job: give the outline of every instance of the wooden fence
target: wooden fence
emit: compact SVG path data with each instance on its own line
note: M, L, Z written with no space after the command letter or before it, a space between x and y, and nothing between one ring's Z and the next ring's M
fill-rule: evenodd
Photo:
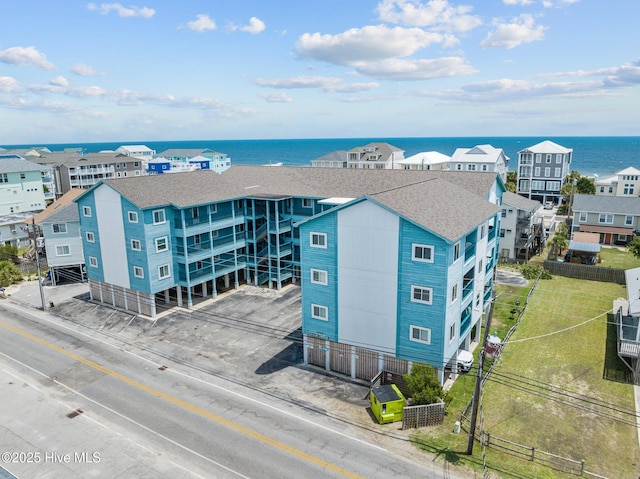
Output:
M403 409L402 430L413 428L417 428L438 425L442 424L444 422L445 410L445 403L441 401L442 402L425 405L406 406Z
M546 259L543 267L553 275L569 277L578 279L605 282L609 282L619 284L625 284L625 271L621 269L570 263L563 263Z

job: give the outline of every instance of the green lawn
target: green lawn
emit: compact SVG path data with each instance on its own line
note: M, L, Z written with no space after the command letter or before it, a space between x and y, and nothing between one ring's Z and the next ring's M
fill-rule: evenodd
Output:
M640 258L635 257L633 254L627 251L622 251L616 248L602 247L600 254L601 261L597 266L624 269L630 269L640 267Z
M586 470L612 478L635 479L640 476L640 457L636 426L624 422L635 420L633 388L628 381L629 373L618 360L615 347L615 328L609 323L611 316L603 313L611 309L613 299L627 296L623 286L556 277L552 280L540 281L529 303L516 332L511 338L485 387L482 404L484 429L495 436L572 459L586 461ZM466 456L467 433L456 435L451 432L461 410L470 398L476 376L468 375L459 377L450 393L455 398L448 409L445 423L441 428L423 429L414 435L418 446L441 455L451 463L464 464L480 471L482 462L481 447L476 443L473 457ZM558 478L573 477L553 469L491 448L487 452L486 460L491 472L501 477L536 478ZM527 288L499 287L500 295L496 301L494 328L501 337L512 322L511 311L527 292Z

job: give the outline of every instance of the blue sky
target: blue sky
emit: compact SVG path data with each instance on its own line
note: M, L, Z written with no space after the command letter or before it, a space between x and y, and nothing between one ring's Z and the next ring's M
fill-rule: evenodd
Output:
M132 3L105 3L68 0L4 0L0 9L0 145L114 141L281 138L369 137L640 135L640 73L640 3L636 0L363 0L136 0Z

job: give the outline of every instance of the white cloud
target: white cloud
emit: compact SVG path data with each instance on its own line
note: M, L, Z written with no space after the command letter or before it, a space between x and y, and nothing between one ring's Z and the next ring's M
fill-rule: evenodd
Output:
M5 93L15 93L20 91L21 89L18 83L14 78L7 76L0 76L0 92Z
M65 87L69 85L69 84L66 78L62 76L57 76L57 77L49 81L49 84L53 86Z
M71 72L79 76L104 76L104 74L97 72L93 67L83 64L74 64L72 68L71 67Z
M52 70L55 68L53 64L47 60L45 54L39 52L33 45L29 47L12 47L4 50L0 50L0 61L2 62L19 66L28 66L32 65L47 70Z
M533 3L533 0L503 0L503 3L508 6L519 5L525 6Z
M314 76L298 76L298 77L275 79L256 78L253 82L262 87L267 87L279 89L293 89L316 88L324 88L341 82L341 78Z
M285 92L274 92L267 94L260 94L259 97L270 103L290 103L294 100Z
M511 49L523 44L543 40L546 27L540 25L536 26L533 16L528 14L523 14L513 20L509 23L498 24L495 30L489 33L485 39L481 43L481 47L503 47Z
M576 3L580 0L543 0L542 3L545 8L551 8L556 7L560 8L566 5Z
M196 19L187 23L187 28L194 31L201 32L215 30L217 26L214 20L210 18L207 14L197 14Z
M266 27L265 23L256 17L251 17L249 25L241 27L240 26L240 30L246 32L253 34L257 34L263 31Z
M346 84L340 78L332 77L310 76L297 76L299 77L272 79L268 79L260 78L253 80L254 84L264 87L279 89L320 89L326 92L333 93L348 93L369 91L380 86L377 82Z
M376 10L381 20L391 23L420 27L432 27L439 30L463 32L468 31L482 24L482 20L478 17L467 14L473 10L471 6L462 5L458 6L451 6L447 0L430 0L423 3L418 0L383 0L378 5Z
M156 13L154 9L146 7L139 7L135 6L125 7L118 3L105 3L98 5L94 3L88 3L87 8L92 11L97 11L103 15L108 15L112 10L116 12L119 17L138 17L149 18L153 17Z
M390 59L377 62L364 62L354 66L359 73L381 79L400 80L423 80L464 75L468 75L477 72L474 68L464 63L464 59L457 57L445 57L436 59Z
M434 43L442 43L448 40L447 36L437 33L430 33L418 28L407 28L398 27L390 28L382 25L351 29L343 33L334 35L315 33L311 34L305 33L296 41L296 51L300 57L305 58L320 60L339 65L353 65L359 62L367 62L378 61L391 58L408 56Z

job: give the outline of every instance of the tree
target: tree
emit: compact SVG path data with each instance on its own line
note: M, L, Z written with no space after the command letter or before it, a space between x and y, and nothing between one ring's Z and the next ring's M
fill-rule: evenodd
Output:
M414 363L409 374L403 376L409 389L412 394L412 400L414 405L436 403L445 398L445 393L433 367L427 364L421 363Z
M633 239L628 246L628 251L630 252L636 257L640 258L640 237L634 237Z
M517 190L517 172L513 171L509 172L507 172L507 176L505 184L507 191L515 193Z

